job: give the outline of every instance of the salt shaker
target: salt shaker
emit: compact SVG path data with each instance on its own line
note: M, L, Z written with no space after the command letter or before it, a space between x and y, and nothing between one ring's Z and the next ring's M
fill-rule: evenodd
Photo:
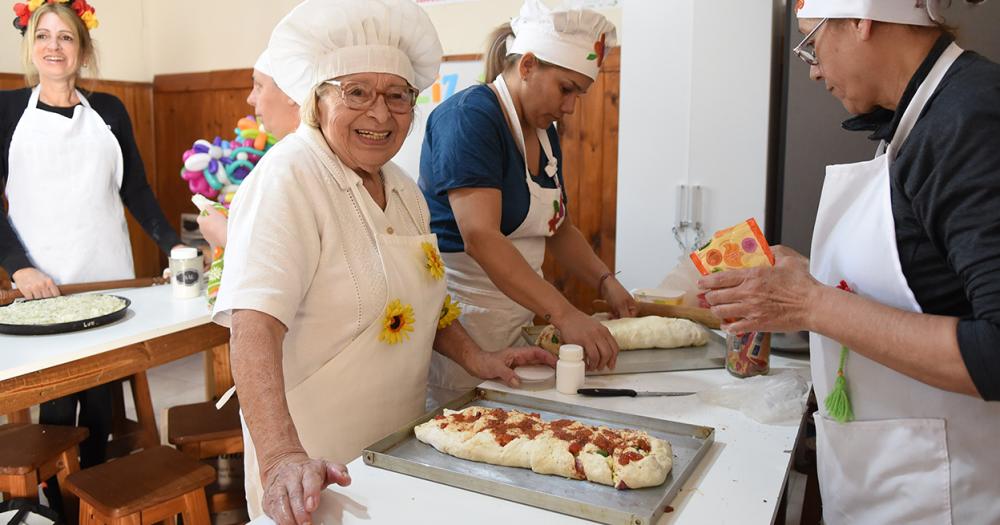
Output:
M202 270L202 259L195 248L189 247L176 247L171 250L170 257L170 267L172 278L172 289L174 298L191 298L198 297L201 292Z
M583 386L585 377L585 366L583 360L583 349L580 345L570 344L565 344L560 347L558 360L556 370L556 388L558 392L565 394L576 394L578 389Z

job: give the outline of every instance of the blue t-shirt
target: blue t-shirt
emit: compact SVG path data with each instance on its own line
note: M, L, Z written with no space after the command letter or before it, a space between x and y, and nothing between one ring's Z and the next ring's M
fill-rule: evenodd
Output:
M431 230L438 236L439 248L442 252L463 252L465 247L446 193L451 190L461 188L495 188L501 190L502 208L500 228L503 235L509 235L519 227L527 215L531 196L526 182L524 159L509 128L499 101L487 85L476 85L457 93L440 104L429 116L422 148L418 183L429 206L431 217ZM555 180L545 175L546 155L542 151L534 181L544 188L556 188ZM554 125L547 129L554 156L559 160L557 176L562 186L562 156L557 133Z

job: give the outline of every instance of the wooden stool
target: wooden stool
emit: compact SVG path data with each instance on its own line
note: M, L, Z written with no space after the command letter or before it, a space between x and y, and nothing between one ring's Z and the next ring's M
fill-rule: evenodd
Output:
M239 454L243 452L242 428L240 420L238 399L234 396L222 409L216 409L214 402L207 402L176 406L168 408L168 441L180 450L195 459L205 459L228 454ZM246 508L245 490L242 483L234 483L220 472L217 482L206 488L210 512L214 514L226 511Z
M64 482L68 475L79 471L78 444L88 437L88 429L77 427L24 424L10 424L0 426L0 490L5 500L13 498L24 498L38 501L38 484L55 475L58 479L63 497L64 510L71 522L76 513L77 505L76 498L67 492Z
M144 370L117 382L123 386L113 388L111 440L108 445L108 458L118 458L129 454L134 451L154 447L160 445L160 440L146 374ZM129 382L137 416L135 421L128 419L125 414L125 409L123 388L125 380Z
M80 498L80 525L144 525L166 520L181 513L185 525L210 525L204 487L215 479L215 471L209 466L201 463L170 447L157 446L117 460L80 471L67 477L65 487Z

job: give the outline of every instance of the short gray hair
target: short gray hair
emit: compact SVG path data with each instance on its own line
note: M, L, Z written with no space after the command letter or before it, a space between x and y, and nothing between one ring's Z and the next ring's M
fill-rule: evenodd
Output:
M303 123L314 128L320 128L319 99L327 94L334 87L324 82L322 82L311 88L303 104L300 109L300 118Z

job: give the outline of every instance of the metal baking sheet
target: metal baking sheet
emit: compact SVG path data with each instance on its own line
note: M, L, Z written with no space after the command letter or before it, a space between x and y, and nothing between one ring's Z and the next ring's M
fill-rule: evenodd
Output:
M725 339L714 331L706 329L708 336L708 342L705 346L667 349L650 349L621 351L618 356L616 367L612 370L588 371L587 376L653 372L659 372L706 369L720 369L725 367L724 359L726 350ZM523 326L526 340L533 345L544 326Z
M131 304L131 299L115 295L109 295L124 301L124 306L118 310L110 313L86 319L68 322L47 324L32 325L0 324L0 334L19 335L48 335L78 331L111 324L123 318L126 314Z
M698 426L596 409L486 389L476 389L436 410L427 413L391 435L365 449L362 459L369 465L516 502L607 524L622 525L649 525L655 522L674 498L714 441L714 428ZM416 439L412 428L442 413L444 408L457 410L474 405L540 413L545 420L569 418L591 425L638 429L671 442L674 455L673 467L664 484L643 489L621 490L591 482L538 474L528 469L492 465L460 459L442 453Z

